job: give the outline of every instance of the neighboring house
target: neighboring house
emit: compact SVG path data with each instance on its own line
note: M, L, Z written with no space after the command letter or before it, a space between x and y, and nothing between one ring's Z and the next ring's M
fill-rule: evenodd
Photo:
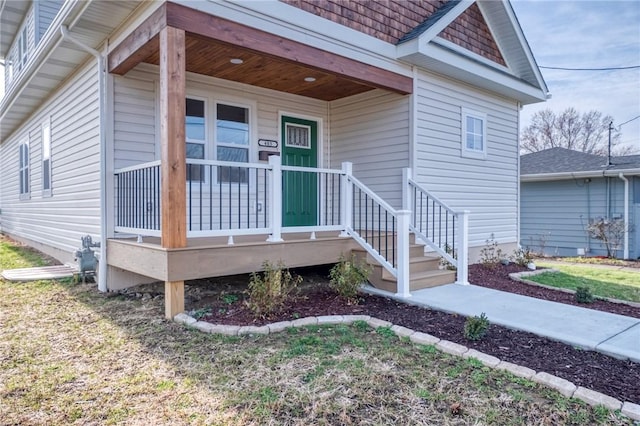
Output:
M0 59L5 61L6 96L0 104L0 230L67 262L86 233L101 244L98 287L103 291L154 280L166 281L168 316L180 310L184 279L253 271L265 260L283 259L288 267L335 262L340 254L359 246L384 267L373 280L386 280L405 297L421 273L414 258L424 251L409 244L409 230L436 252L458 266L458 282L466 282L466 268L492 234L506 252L518 244L518 125L521 106L546 100L547 89L508 1L389 1L347 2L334 0L237 2L225 1L0 1Z
M586 230L590 222L601 218L625 222L624 230L628 231L620 239L620 245L615 257L635 259L639 257L640 223L640 155L625 156L609 158L561 148L553 148L521 156L520 163L521 174L520 219L521 245L553 256L574 256L578 255L599 256L607 255L607 251L600 240L592 238Z

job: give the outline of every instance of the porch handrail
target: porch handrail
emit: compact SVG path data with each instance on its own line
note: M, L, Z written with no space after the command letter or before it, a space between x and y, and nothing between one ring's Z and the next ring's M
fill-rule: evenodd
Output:
M114 174L117 175L132 171L140 170L149 168L157 166L160 166L161 162L160 160L156 160L156 161L147 162L117 169L114 170Z
M456 268L457 274L457 284L468 284L468 216L470 212L466 210L456 211L432 194L411 178L411 169L407 168L403 170L403 208L412 211L409 227L416 237L420 239L439 254L444 260Z
M350 187L349 193L352 218L347 226L347 231L352 237L357 242L382 266L397 279L397 294L402 297L410 297L409 252L409 220L410 212L406 210L396 210L379 196L351 174L347 172L346 180ZM353 190L357 188L359 204L362 199L362 194L365 194L364 222L365 230L362 229L362 219L355 217L355 210L356 196ZM371 202L371 216L369 219L367 204ZM384 232L382 228L382 214L384 210ZM361 217L363 210L361 204L358 213ZM391 229L388 229L389 215L391 219ZM367 229L368 224L372 226L371 230ZM376 218L376 206L377 208L377 221ZM378 243L376 249L376 238ZM382 246L384 240L384 251ZM356 225L357 221L360 226Z

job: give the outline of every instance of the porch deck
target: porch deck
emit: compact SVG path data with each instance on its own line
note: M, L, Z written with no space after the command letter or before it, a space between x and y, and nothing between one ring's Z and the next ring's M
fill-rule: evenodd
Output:
M269 242L266 234L235 236L231 245L227 237L212 237L190 238L186 247L180 248L163 248L159 237L145 237L142 243L138 243L136 238L118 239L109 239L107 245L108 266L116 267L161 281L180 281L252 272L261 270L264 261L277 262L281 261L288 267L312 266L337 262L342 254L347 255L359 245L350 237L340 237L338 232L316 232L315 239L311 239L311 233L282 233L282 242Z

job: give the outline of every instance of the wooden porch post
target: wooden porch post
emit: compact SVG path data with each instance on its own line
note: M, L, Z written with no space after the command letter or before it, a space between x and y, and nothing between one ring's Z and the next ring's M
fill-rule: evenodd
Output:
M185 77L186 69L185 31L170 27L165 27L160 32L160 110L161 132L161 245L166 248L179 248L187 246L186 217L186 160L185 137ZM184 311L184 281L179 281L165 282L165 316L171 320L176 314Z

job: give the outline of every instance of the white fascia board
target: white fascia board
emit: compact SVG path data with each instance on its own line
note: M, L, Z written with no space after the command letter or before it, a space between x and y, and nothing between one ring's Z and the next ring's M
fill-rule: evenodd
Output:
M567 172L550 173L528 174L520 176L520 182L526 182L552 181L559 180L582 179L588 178L616 177L621 173L625 175L640 175L640 169L634 169L605 170L595 171Z
M533 54L515 14L510 2L499 2L504 5L505 11L511 22L513 28L519 41L525 55L536 76L539 86L545 93L545 95L549 94L549 90L544 79Z
M296 41L342 56L406 76L411 77L412 73L411 67L397 60L395 45L313 14L293 6L277 1L231 1L227 0L213 1L189 0L174 0L172 2L197 10L242 24L279 36Z
M439 39L433 41L427 45L419 45L419 52L407 57L403 58L420 66L463 81L490 91L498 93L526 104L541 102L546 100L546 93L522 80L513 76L502 68L495 65L490 66L484 61L478 61L466 54L464 55L447 47L447 43L440 43Z

